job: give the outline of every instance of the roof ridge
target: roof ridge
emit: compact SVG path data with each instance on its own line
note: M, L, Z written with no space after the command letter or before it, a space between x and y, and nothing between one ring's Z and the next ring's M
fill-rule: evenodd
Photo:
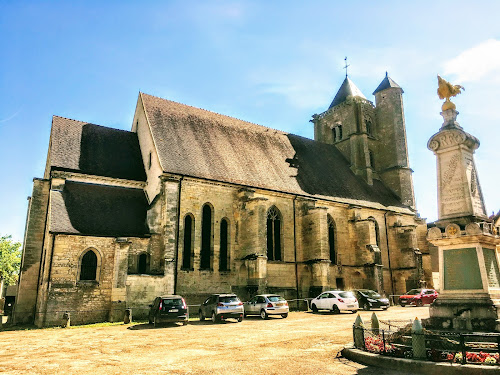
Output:
M52 116L54 120L54 118L58 118L71 121L80 123L90 125L96 126L113 130L122 131L128 133L135 133L127 130L116 128L108 126L97 124L85 121L78 120L69 118L62 116L54 115Z
M77 120L62 116L56 115L52 115L53 118L55 118L55 117L67 120L78 122L82 122L84 121Z
M195 110L206 112L210 114L214 114L222 117L236 120L246 124L248 124L254 127L259 127L264 129L261 131L266 131L271 130L280 133L284 135L291 134L291 133L280 130L263 125L240 119L236 117L230 116L216 112L182 103L168 99L163 98L145 93L139 92L142 94L165 101L177 104L183 106L191 108ZM222 125L228 125L223 123Z

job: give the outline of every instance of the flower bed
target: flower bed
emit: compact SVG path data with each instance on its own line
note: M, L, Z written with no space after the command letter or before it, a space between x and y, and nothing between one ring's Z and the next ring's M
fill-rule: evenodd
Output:
M412 358L413 356L412 349L404 346L391 344L386 342L384 348L384 340L379 336L370 336L365 338L365 348L368 352L402 358ZM481 351L479 352L466 352L466 363L472 363L494 365L500 365L500 353L489 353ZM463 357L461 352L453 352L430 349L427 352L427 359L436 362L446 362L463 363Z
M489 364L493 365L500 364L500 354L496 353L487 353L480 351L479 353L471 352L466 352L466 362L473 363L482 363ZM463 355L459 352L460 353L447 353L447 360L459 363L461 363L463 359Z

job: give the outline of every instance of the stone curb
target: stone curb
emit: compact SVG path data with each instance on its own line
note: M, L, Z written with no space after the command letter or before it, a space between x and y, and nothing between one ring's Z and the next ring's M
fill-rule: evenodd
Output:
M367 365L400 371L407 373L420 373L432 375L436 374L441 375L468 374L466 375L500 374L500 366L480 365L471 365L469 364L463 365L452 363L421 361L416 360L390 357L383 356L352 348L344 348L341 352L343 357L362 364Z

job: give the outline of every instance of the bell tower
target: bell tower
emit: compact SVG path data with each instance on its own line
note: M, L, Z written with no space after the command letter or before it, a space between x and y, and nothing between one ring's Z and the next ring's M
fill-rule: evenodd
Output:
M412 171L409 166L405 124L401 87L387 75L374 92L376 105L369 101L350 79L346 77L328 109L319 115L313 115L314 132L316 141L333 144L339 149L350 163L351 169L355 174L363 178L371 186L374 179L381 181L395 193L403 204L414 208L415 204L412 177Z
M376 169L380 179L400 197L402 203L411 207L415 207L415 203L412 176L412 171L409 166L406 130L403 106L402 89L395 81L390 78L386 71L386 76L374 92L375 97L376 109L377 127L375 136L377 139L377 158Z
M373 185L373 170L370 158L370 150L368 142L368 135L366 129L366 122L374 123L375 119L375 112L373 104L368 100L350 79L346 76L341 86L329 107L326 111L318 115L314 115L311 121L314 125L315 140L321 142L333 144L339 149L350 163L351 170L357 175L363 178L369 185Z

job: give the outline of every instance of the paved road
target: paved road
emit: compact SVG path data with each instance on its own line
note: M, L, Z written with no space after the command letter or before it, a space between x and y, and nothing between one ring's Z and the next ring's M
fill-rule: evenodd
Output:
M402 373L363 366L338 357L337 353L352 340L352 323L357 315L348 313L336 315L328 313L292 312L287 319L277 318L262 320L257 317L250 317L239 323L232 321L215 324L194 320L187 326L167 325L156 329L146 324L119 325L104 327L80 327L68 329L57 328L37 330L0 332L0 373L5 374L115 374L267 374L285 374L394 375ZM428 307L393 307L386 311L377 312L380 320L422 318L428 317ZM361 311L363 320L370 320L371 312Z

